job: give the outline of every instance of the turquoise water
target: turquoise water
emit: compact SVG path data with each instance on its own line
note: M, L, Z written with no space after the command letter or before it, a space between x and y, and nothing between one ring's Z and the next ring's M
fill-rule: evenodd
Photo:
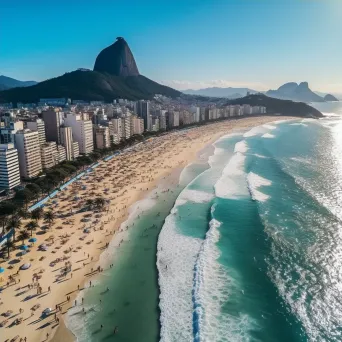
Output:
M339 117L321 120L307 120L261 126L238 136L228 136L216 143L216 155L211 162L211 167L193 181L180 195L160 234L158 244L158 263L161 294L161 341L342 341L342 223L342 121Z

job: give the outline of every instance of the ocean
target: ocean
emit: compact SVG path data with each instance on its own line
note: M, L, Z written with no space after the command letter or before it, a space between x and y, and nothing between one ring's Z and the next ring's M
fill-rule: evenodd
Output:
M148 198L141 205L146 209L137 216L138 208L133 208L128 224L136 223L128 232L127 240L119 249L113 246L114 253L103 257L107 262L113 258L115 267L107 271L87 293L85 306L89 311L86 315L77 311L69 313L68 325L81 341L136 341L189 342L261 341L265 342L342 341L342 116L342 105L334 103L316 105L330 117L318 120L302 119L287 122L281 121L253 128L248 131L229 134L216 141L208 162L191 165L182 172L181 182L167 192L160 191L159 199ZM119 328L118 334L112 335L115 325Z

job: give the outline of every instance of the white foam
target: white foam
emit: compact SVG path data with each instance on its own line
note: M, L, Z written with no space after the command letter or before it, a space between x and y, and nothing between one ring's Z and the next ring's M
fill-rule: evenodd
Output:
M248 150L249 149L246 140L243 140L235 144L234 151L234 153L240 152L241 153L246 153Z
M246 156L239 152L234 154L224 169L221 176L214 186L216 196L222 198L231 199L235 199L239 198L243 196L248 196L242 183L241 182L241 178L244 174L244 164Z
M309 125L302 123L293 123L289 125L296 126L302 126L306 127Z
M214 341L226 342L231 341L249 341L248 331L258 328L256 326L252 327L252 321L247 315L233 316L225 312L223 308L224 303L228 301L232 288L236 289L238 287L223 266L219 263L220 251L217 244L220 238L219 229L222 223L213 218L212 220L204 242L201 247L195 267L195 277L194 296L193 298L195 310L194 316L195 320L194 324L196 333L194 340L195 342Z
M192 299L193 277L193 268L201 245L203 241L199 239L183 235L178 229L175 215L172 214L167 217L158 239L157 251L157 264L159 275L160 298L159 305L161 311L160 318L161 327L160 336L160 341L165 342L192 341L193 337L192 324L193 306Z
M268 124L265 124L262 126L268 129L273 130L277 128L276 126Z
M259 154L252 154L253 156L263 159L268 159L270 158Z
M205 203L210 201L213 199L213 195L204 191L189 189L184 189L176 201L175 206L176 207L177 207L186 203L187 202L201 203Z
M271 181L260 176L252 172L249 172L247 176L248 189L249 189L252 199L260 202L264 202L268 200L269 196L265 194L258 190L260 187L265 186L269 186L273 183Z
M267 133L263 135L262 134L262 138L270 138L268 139L273 138L276 136L268 133Z
M234 133L230 133L219 138L216 142L220 142L218 141L224 140L231 137L240 136L242 135L242 133L236 132Z
M258 127L254 127L243 135L244 138L250 137L261 134L265 132L265 129L261 126L256 126Z

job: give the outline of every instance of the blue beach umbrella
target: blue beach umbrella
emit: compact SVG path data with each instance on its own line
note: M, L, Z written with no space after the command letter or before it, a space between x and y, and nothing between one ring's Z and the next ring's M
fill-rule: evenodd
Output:
M23 245L19 247L21 248L20 249L25 251L26 250L29 248L27 245Z
M2 273L6 270L4 268L0 267L0 273Z
M31 238L27 241L31 242L35 242L38 240L35 238Z

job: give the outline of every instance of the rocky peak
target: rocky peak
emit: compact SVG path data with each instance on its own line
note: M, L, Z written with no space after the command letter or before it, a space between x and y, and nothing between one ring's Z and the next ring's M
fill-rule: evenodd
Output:
M111 74L117 76L138 76L139 72L133 55L127 43L123 37L117 37L115 43L102 50L97 57L95 63L94 67L94 71L103 72Z

